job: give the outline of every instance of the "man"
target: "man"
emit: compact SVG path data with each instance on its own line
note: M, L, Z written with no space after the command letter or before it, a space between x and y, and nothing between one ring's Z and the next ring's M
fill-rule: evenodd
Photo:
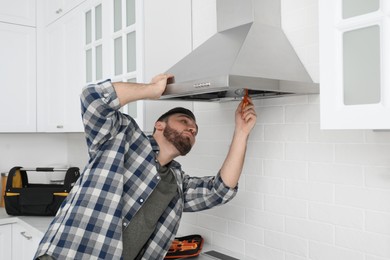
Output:
M145 99L158 99L166 88L167 80L174 75L161 74L153 78L150 84L127 83L121 82L113 83L107 81L84 88L81 96L82 104L82 112L90 159L83 173L54 219L41 242L36 255L40 259L163 259L178 230L180 219L183 211L198 211L210 208L227 202L233 198L237 191L237 186L243 165L248 137L256 121L256 115L252 101L245 107L240 104L235 113L235 131L228 154L219 172L214 176L197 178L188 176L182 171L179 163L174 160L178 156L187 154L194 144L198 128L195 117L191 111L183 108L172 109L160 117L155 124L155 130L152 136L146 136L137 125L133 118L118 111L122 106L133 101Z

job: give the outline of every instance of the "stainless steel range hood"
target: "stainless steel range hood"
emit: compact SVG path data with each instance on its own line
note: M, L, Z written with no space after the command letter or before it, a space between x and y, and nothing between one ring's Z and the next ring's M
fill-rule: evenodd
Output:
M161 99L168 99L202 101L225 101L241 99L244 87L249 89L249 93L252 98L265 98L286 95L319 93L318 84L314 83L281 28L281 11L280 0L217 0L217 33L189 54L167 71L175 76L174 80L168 85Z

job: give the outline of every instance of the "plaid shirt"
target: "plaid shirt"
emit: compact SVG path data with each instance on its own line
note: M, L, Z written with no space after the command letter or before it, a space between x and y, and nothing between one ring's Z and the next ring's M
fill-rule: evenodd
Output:
M35 257L47 254L57 259L122 259L122 231L131 220L159 182L160 178L156 168L156 156L159 150L157 143L152 136L146 136L140 129L133 118L119 111L120 106L118 97L110 81L106 81L95 85L90 85L84 89L81 96L83 119L89 152L90 159L82 174L51 223L40 244ZM179 222L183 211L198 211L206 209L225 203L234 197L237 191L224 185L219 175L208 177L190 177L183 172L179 163L172 161L171 165L178 184L178 193L158 221L156 229L148 241L148 245L142 259L150 260L155 259L163 259L178 230Z

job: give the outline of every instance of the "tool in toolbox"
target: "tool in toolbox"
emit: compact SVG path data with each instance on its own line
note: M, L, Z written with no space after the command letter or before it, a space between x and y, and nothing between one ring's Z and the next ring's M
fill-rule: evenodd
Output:
M67 169L59 169L46 167L30 168L25 168L18 166L12 168L9 172L6 185L6 189L4 197L6 212L10 215L20 215L43 216L54 216L81 174L78 167L71 167ZM65 171L64 184L47 184L29 183L27 173L32 171L41 172L46 172Z
M199 255L202 249L204 239L199 235L188 235L190 236L179 237L175 238L171 245L169 250L164 259L178 259L194 257Z

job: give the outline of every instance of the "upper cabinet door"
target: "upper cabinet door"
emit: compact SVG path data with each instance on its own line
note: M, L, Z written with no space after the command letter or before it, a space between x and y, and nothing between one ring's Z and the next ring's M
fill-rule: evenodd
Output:
M192 51L192 29L191 0L149 0L144 2L144 62L144 81L150 81L152 77L167 70L176 63Z
M12 259L12 240L10 239L12 236L12 224L3 224L5 225L0 225L0 259Z
M0 23L0 85L2 100L0 103L0 132L36 132L36 28L5 23Z
M84 33L84 13L85 7L81 5L45 28L43 46L44 44L44 57L42 74L40 78L42 82L38 87L39 92L38 99L38 132L83 132L83 127L81 119L80 100L80 94L82 89L85 85L84 74L84 47L83 43Z
M144 0L113 0L108 8L110 12L109 18L110 20L107 24L111 25L108 29L109 35L108 45L111 46L109 53L110 66L108 69L110 72L110 77L113 82L121 81L126 82L143 82L143 42L143 10ZM132 102L121 108L123 112L132 116L141 128L143 128L144 122L143 105L143 101L135 101L137 102Z
M4 0L0 2L0 21L12 23L21 25L34 26L36 25L36 0Z
M45 16L45 24L47 25L51 23L65 14L86 0L45 0L44 8Z
M388 73L390 66L390 1L370 0L319 0L320 63L321 111L321 127L325 129L390 129L390 73Z

